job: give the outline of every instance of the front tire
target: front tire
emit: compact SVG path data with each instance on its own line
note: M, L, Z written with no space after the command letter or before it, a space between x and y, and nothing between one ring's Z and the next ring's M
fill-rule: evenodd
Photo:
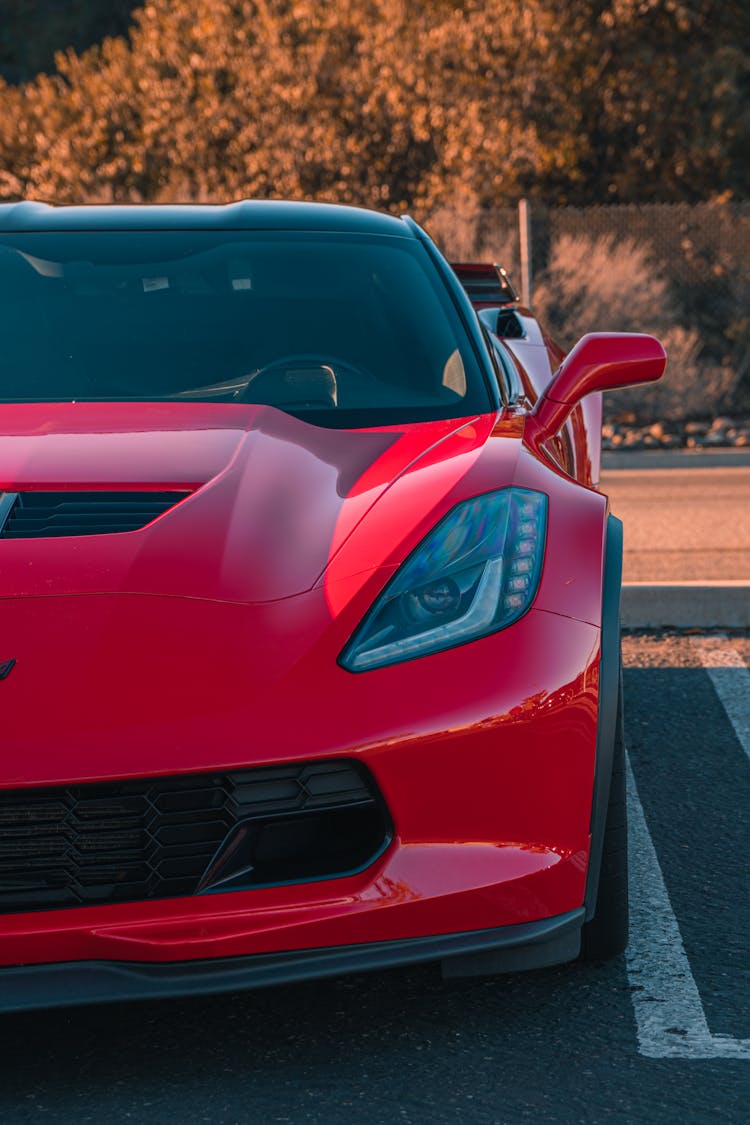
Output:
M628 896L627 823L622 676L620 675L612 773L595 913L593 918L584 925L582 933L581 959L585 961L603 961L622 953L627 946L629 905Z

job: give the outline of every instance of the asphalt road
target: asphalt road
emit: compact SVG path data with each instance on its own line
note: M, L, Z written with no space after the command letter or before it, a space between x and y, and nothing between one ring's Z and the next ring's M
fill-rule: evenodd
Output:
M749 637L630 636L625 639L626 732L638 798L631 786L631 885L635 926L627 956L603 966L573 966L501 978L444 984L434 965L207 999L133 1004L5 1016L0 1019L0 1121L192 1123L438 1123L747 1121L750 1095L750 897L747 884L750 711Z
M685 462L674 460L675 468L651 468L646 461L642 467L604 470L600 486L610 497L613 512L625 522L624 582L633 582L697 580L711 582L742 580L750 582L750 465L716 465L712 467L682 467Z

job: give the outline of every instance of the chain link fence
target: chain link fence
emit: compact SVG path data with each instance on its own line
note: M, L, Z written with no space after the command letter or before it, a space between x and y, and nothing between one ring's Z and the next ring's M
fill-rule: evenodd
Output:
M750 413L750 203L708 203L704 204L603 205L584 208L528 205L529 258L527 275L522 261L519 220L524 209L508 208L463 215L450 208L431 217L426 224L450 257L495 260L506 267L518 289L524 276L530 277L530 304L566 347L584 332L596 329L656 332L666 340L671 357L671 380L653 401L643 398L645 413L664 411L692 416L730 412Z

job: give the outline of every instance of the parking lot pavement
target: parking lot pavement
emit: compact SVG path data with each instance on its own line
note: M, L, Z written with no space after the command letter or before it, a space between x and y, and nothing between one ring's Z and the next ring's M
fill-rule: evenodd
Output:
M602 475L601 487L609 496L613 512L624 521L624 546L622 621L628 627L692 626L750 628L750 452L731 450L697 457L684 451L619 455L619 461L610 460Z
M648 1057L693 1059L716 1058L750 1059L750 1037L712 1031L695 978L639 796L632 768L628 768L628 789L631 884L638 890L633 896L629 944L626 959L637 1026L639 1051ZM697 636L690 639L692 654L700 661L699 678L690 672L690 678L696 681L696 692L704 689L706 674L743 753L750 759L750 674L737 648L725 640ZM742 947L744 931L737 934L736 981L745 981L745 995L749 1000ZM721 949L716 948L717 960L732 955L723 946L731 930L731 919L729 930L720 931ZM693 748L691 759L698 756L707 734L702 730ZM710 780L699 773L695 779L699 789ZM717 710L709 690L705 708ZM727 887L728 903L732 903L732 887ZM692 841L689 836L682 841L683 848ZM714 944L719 933L713 932ZM720 901L718 911L726 906Z
M750 765L747 742L750 639L745 635L629 634L623 646L627 738L632 775L630 785L632 936L627 955L603 966L574 966L485 980L443 983L434 965L221 997L10 1015L0 1019L0 1121L231 1122L391 1123L640 1122L746 1122L750 1091L750 896L748 892Z
M675 468L642 468L610 470L602 473L601 489L609 495L613 513L623 520L625 549L623 579L625 583L702 581L708 583L739 581L750 582L750 466L684 467L680 460Z

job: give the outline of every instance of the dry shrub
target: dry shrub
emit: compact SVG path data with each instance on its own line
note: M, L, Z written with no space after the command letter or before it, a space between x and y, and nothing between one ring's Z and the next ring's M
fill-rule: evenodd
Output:
M562 235L553 242L547 269L536 279L533 302L536 313L555 338L567 349L586 331L650 332L660 337L669 355L668 371L657 385L610 393L605 397L605 414L610 420L623 412L634 412L640 421L673 420L711 416L719 412L733 380L730 368L701 364L701 338L696 328L681 323L681 314L669 284L652 260L650 246L630 239Z
M468 206L459 204L449 205L436 209L425 223L427 229L446 257L454 261L471 261L479 259L478 246L478 234L480 213L473 201Z
M570 347L583 333L593 331L659 331L678 323L668 283L652 265L649 246L628 238L619 240L613 235L597 237L563 235L553 241L546 270L535 279L533 301L535 310L563 346Z
M672 422L711 418L725 412L727 400L734 382L734 373L732 367L711 365L699 362L701 342L696 330L676 325L656 333L660 337L669 357L667 369L661 380L654 384L608 393L603 401L606 420L613 420L623 413L634 412L643 424L658 421Z
M518 230L515 210L509 210L504 223L495 211L482 211L474 200L468 200L447 204L435 210L425 222L426 228L447 258L452 261L493 262L504 267L516 284L520 275Z

